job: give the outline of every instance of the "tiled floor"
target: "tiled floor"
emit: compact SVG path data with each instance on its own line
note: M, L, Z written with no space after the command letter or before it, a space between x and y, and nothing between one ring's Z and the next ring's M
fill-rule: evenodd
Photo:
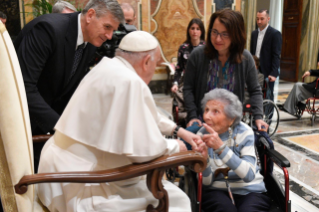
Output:
M311 124L310 115L305 113L300 120L295 117L284 112L280 111L280 121L277 133L272 138L275 145L275 149L284 155L290 162L292 167L288 168L290 176L290 191L292 192L291 197L294 197L295 204L293 200L293 211L319 211L319 120L316 121L312 127ZM287 97L294 83L282 82L281 80L275 87L275 103L283 103ZM171 96L162 94L154 94L155 101L158 106L171 113L172 104L172 100ZM275 169L275 173L280 177L282 177L281 171L279 169ZM308 202L306 204L304 200ZM307 205L309 203L312 205Z

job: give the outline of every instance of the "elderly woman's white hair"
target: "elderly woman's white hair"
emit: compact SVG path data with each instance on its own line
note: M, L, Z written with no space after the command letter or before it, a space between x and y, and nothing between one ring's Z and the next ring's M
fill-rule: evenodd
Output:
M240 123L242 117L243 109L242 103L241 103L236 95L229 91L225 89L216 88L205 94L204 98L202 100L202 108L204 112L207 101L216 100L222 102L224 105L224 111L227 117L231 119L235 119L233 125L234 126L235 126Z

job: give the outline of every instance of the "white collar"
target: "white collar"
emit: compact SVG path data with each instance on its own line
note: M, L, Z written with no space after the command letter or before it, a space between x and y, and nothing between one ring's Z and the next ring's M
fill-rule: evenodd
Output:
M261 30L258 28L259 33L262 32L260 33L265 33L267 30L269 26L269 24L267 24L267 26L262 30Z
M83 33L82 33L81 18L81 13L79 13L78 16L78 34L76 48L77 49L79 45L83 44L84 42ZM85 47L87 44L87 42L85 42Z
M114 57L118 59L119 59L125 66L131 70L134 70L132 71L136 72L133 66L126 60L122 57L118 56Z

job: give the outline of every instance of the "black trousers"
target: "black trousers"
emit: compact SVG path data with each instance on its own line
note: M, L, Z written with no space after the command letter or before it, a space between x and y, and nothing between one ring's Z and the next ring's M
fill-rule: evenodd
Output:
M233 205L229 196L228 192L224 191L212 190L204 190L202 198L202 209L206 212L214 211L215 212L268 212L270 208L270 201L269 197L264 194L260 193L250 193L246 195L239 195L233 194L235 201L235 205Z

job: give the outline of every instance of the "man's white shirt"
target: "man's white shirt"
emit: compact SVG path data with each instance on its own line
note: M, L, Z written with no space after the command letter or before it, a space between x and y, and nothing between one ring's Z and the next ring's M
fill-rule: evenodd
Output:
M269 26L269 23L261 32L259 28L258 29L258 33L259 31L257 41L256 51L255 55L259 58L260 58L260 52L262 43L266 32Z

